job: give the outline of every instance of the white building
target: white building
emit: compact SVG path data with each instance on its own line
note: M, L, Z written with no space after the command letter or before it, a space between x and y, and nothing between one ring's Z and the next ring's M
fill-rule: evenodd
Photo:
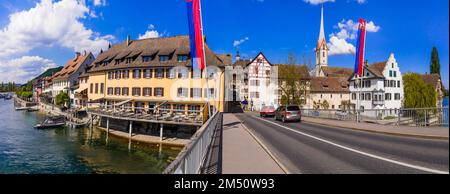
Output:
M249 108L253 108L253 110L258 111L265 106L273 106L277 107L279 102L278 95L278 72L273 64L271 64L261 51L253 60L240 60L238 56L237 60L234 65L235 70L237 68L242 68L244 73L244 79L242 83L238 81L236 85L237 86L233 86L238 95L233 95L238 97L240 101L247 100L249 104Z
M361 85L358 85L358 79L356 74L349 79L350 84L351 102L356 108L359 104L359 109L365 110L369 110L390 109L383 112L383 116L395 115L402 106L404 97L404 91L402 75L398 64L393 54L391 54L388 60L384 62L376 63L372 65L364 65L363 77L363 81Z
M52 78L52 84L51 91L53 99L61 92L65 92L69 94L70 100L70 105L73 106L75 105L74 87L78 86L79 82L78 81L78 77L84 73L85 73L86 69L95 59L92 53L87 53L81 54L77 52L75 58L68 61L61 71L57 72Z

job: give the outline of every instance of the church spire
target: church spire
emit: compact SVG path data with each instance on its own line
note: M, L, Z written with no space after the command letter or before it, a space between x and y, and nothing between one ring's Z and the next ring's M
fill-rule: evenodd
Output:
M325 36L324 23L324 3L322 3L321 15L321 19L320 32L317 46L320 47L324 40L326 42ZM321 48L316 48L319 49Z

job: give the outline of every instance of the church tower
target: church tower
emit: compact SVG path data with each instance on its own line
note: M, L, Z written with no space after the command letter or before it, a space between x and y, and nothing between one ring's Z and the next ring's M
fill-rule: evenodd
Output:
M324 23L324 7L322 3L321 18L320 32L315 51L316 59L316 65L315 72L315 76L318 77L320 76L320 71L321 67L325 67L328 66L328 56L329 48L328 48L325 36Z

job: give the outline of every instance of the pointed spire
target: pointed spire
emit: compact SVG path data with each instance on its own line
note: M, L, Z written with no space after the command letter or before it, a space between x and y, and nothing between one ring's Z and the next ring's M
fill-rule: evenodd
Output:
M324 24L324 4L322 1L321 17L321 21L320 32L317 46L320 46L324 40L325 41L326 41L325 37ZM318 47L317 49L319 49Z

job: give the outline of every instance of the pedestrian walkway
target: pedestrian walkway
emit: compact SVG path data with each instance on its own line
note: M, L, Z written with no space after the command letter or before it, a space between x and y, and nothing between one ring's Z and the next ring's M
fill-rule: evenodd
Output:
M400 126L384 125L368 123L357 123L353 121L343 121L324 119L308 117L303 117L302 120L306 122L338 127L346 128L351 129L372 132L381 133L393 135L398 135L416 137L438 139L449 139L449 128L445 127L420 127Z
M275 161L253 137L253 136L249 134L241 123L239 119L232 114L224 114L223 133L223 160L222 173L225 174L283 174L285 173Z

